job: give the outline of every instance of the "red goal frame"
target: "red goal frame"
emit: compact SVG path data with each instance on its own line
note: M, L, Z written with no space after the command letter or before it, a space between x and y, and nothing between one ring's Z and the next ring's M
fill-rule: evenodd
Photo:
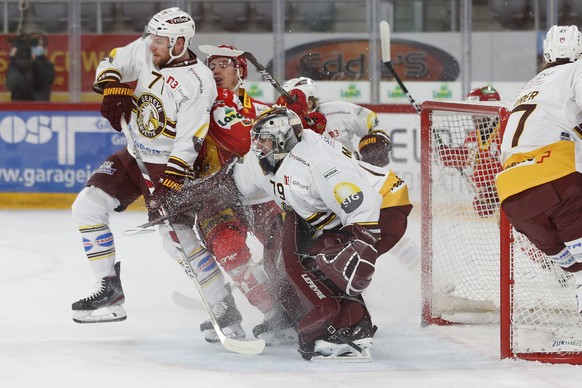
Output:
M421 293L422 300L421 311L421 322L422 326L435 325L450 325L457 324L438 317L432 317L432 296L433 288L432 267L433 247L432 234L432 204L431 181L432 173L431 152L433 152L431 128L432 124L432 111L456 112L462 114L475 114L498 115L500 119L500 130L502 135L510 112L504 106L448 102L428 101L421 105L421 146L421 248L422 260ZM582 352L527 352L517 353L512 348L512 337L513 333L512 320L514 293L514 286L512 245L513 239L511 226L501 209L500 220L499 275L500 299L499 303L500 353L500 359L512 358L550 363L582 364Z

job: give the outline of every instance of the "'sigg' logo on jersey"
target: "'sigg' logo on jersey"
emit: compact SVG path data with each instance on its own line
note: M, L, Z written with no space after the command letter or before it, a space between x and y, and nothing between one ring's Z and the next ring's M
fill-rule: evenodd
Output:
M139 131L145 137L152 139L157 137L164 131L166 124L166 115L161 100L154 95L145 93L141 95L137 101L137 123Z
M359 187L352 183L348 182L342 182L337 184L334 188L334 196L336 200L340 205L343 210L347 213L351 213L360 206L363 202L364 198L363 193Z

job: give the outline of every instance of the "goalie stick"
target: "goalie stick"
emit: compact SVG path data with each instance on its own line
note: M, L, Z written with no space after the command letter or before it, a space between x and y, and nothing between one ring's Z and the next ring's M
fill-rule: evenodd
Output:
M296 101L279 83L266 69L255 57L252 53L240 50L236 50L209 45L200 45L199 50L206 54L227 57L237 57L241 56L251 62L256 69L283 97L288 103L292 103Z
M390 46L390 28L389 23L385 21L380 21L380 35L381 45L382 59L383 63L387 68L393 76L396 81L411 104L419 115L421 112L421 108L412 97L393 67L391 59Z
M188 256L185 251L172 225L168 219L164 219L164 223L170 228L170 235L175 246L180 256L180 264L196 288L206 311L221 343L226 349L236 353L252 355L259 354L265 349L265 341L260 339L245 341L234 339L226 336L222 331L210 304L204 293L188 260ZM136 161L150 193L153 193L155 187L153 182L150 177L128 125L122 116L121 123L122 131L127 138L128 144L132 144ZM163 207L159 207L160 216L165 217L166 213Z

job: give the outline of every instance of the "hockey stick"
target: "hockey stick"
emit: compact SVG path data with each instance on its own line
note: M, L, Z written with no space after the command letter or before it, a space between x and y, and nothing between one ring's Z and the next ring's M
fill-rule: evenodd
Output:
M414 100L398 75L393 67L391 59L390 46L390 27L387 21L380 21L380 35L381 45L382 59L383 63L391 73L403 92L419 115L421 113L421 109L419 105Z
M288 103L292 103L296 101L279 83L255 57L252 53L240 50L235 50L227 48L223 48L210 45L200 45L199 50L206 54L227 57L237 57L241 56L251 62L256 69L283 97Z
M220 341L225 348L233 352L243 354L253 355L261 353L264 349L265 345L265 341L260 339L247 341L243 341L227 337L222 331L219 325L211 305L204 293L188 260L188 256L185 251L170 221L166 218L163 223L168 226L170 230L170 236L180 256L180 264L196 288L200 296L203 305L218 336ZM154 192L155 186L151 179L132 134L124 118L121 118L121 124L122 130L127 139L128 144L132 144L136 161L150 194ZM162 217L167 216L164 208L160 206L159 211Z

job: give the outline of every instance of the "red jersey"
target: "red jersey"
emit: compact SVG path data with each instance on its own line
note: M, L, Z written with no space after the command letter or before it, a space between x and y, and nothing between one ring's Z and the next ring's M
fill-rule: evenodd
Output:
M445 166L459 168L471 168L470 175L477 189L495 185L495 177L502 169L500 158L500 147L501 139L499 135L499 125L497 124L490 130L476 130L470 133L465 140L463 146L452 146L440 145L438 148L439 154L439 158Z
M250 149L250 132L254 119L264 111L271 107L249 96L243 88L239 89L238 96L230 90L218 88L218 96L214 103L211 112L210 126L196 162L195 167L198 177L202 177L218 171L224 163L234 156L243 157Z

